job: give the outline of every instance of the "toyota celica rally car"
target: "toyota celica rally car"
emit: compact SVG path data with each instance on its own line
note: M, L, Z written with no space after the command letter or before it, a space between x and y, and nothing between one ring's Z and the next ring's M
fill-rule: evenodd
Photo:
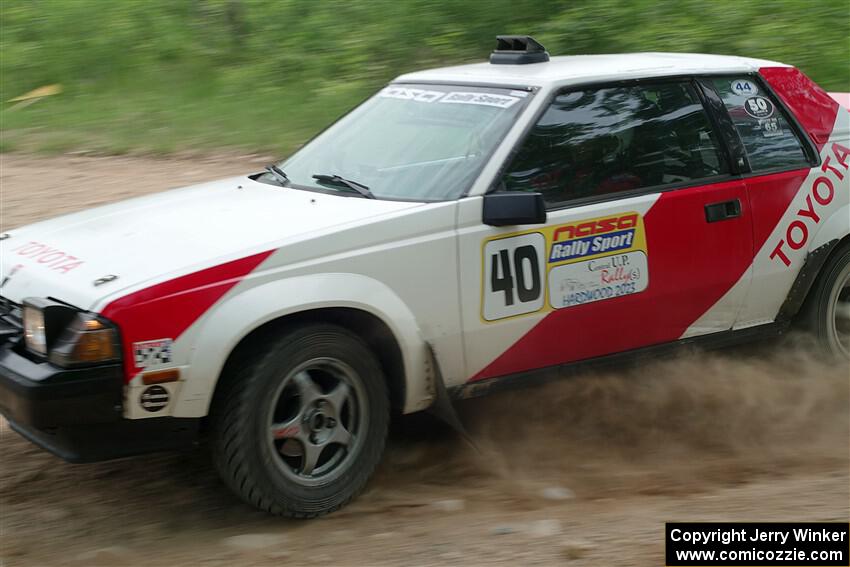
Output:
M224 482L247 502L272 514L309 517L338 509L360 491L380 461L392 412L414 413L506 383L565 373L578 365L685 343L720 345L782 332L795 322L806 326L841 365L850 357L850 112L792 65L741 57L659 53L554 57L526 36L501 36L489 62L403 74L285 160L265 171L125 201L10 230L2 235L0 408L14 431L69 461L92 461L180 447L205 437Z

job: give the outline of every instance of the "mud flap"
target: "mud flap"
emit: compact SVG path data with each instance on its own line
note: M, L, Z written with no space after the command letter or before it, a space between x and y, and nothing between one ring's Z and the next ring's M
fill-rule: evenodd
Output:
M439 419L448 425L453 429L476 451L481 452L464 426L454 407L445 385L440 367L432 344L426 341L430 357L434 376L435 398L433 403L426 411Z

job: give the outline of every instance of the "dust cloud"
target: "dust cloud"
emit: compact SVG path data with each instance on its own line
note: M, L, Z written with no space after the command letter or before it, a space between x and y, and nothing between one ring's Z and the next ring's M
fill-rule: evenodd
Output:
M657 494L689 493L713 485L740 485L756 475L782 477L795 472L849 467L850 456L850 368L846 363L822 357L806 337L793 337L777 343L708 353L692 350L670 358L582 374L523 389L516 389L462 403L459 409L478 451L472 449L450 431L436 437L414 438L390 446L388 464L396 483L412 474L410 481L453 483L475 479L523 502L550 486L564 486L584 498L607 498L626 493Z

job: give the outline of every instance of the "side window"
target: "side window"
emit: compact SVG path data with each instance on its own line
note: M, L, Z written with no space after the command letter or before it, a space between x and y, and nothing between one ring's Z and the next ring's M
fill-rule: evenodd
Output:
M797 135L770 94L764 91L757 82L745 76L733 77L713 78L711 82L723 101L743 142L752 171L782 168L811 167L805 151Z
M580 198L618 193L648 187L661 186L715 176L729 172L706 113L691 84L684 82L578 90L559 95L532 129L503 177L504 189L510 191L540 191L547 203L553 205Z

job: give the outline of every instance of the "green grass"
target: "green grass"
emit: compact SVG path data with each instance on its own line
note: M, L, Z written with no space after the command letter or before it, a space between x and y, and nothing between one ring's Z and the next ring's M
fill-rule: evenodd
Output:
M312 99L283 89L272 92L253 92L249 90L242 94L219 94L196 96L192 89L154 90L131 88L97 93L74 93L45 98L25 108L4 110L0 116L3 129L4 146L50 153L78 150L109 154L124 153L132 150L146 153L165 154L184 149L207 149L229 148L287 154L315 133L316 129L343 113L367 93L346 91L321 94Z
M14 141L10 139L4 135L0 135L0 153L5 153L15 151L18 149Z
M769 58L796 65L829 90L850 91L850 0L717 0L709 3L702 0L480 0L464 3L436 0L371 0L367 2L291 0L0 0L0 151L64 152L84 150L101 153L143 152L161 154L184 150L236 149L286 155L326 125L397 74L414 69L486 59L497 33L531 33L555 54L666 50L735 54ZM7 100L42 85L60 83L65 91L25 107L13 107Z

